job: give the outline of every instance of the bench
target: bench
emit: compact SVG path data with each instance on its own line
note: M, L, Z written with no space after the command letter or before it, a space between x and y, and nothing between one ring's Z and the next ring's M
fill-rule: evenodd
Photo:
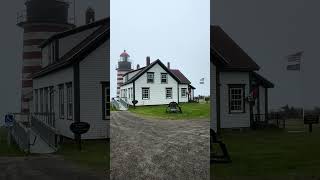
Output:
M170 102L166 109L166 112L169 113L178 113L176 112L182 113L182 109L181 108L178 104L179 103L174 102Z

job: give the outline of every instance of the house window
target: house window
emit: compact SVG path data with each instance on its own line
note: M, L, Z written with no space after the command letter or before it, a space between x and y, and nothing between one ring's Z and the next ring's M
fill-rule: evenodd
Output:
M167 73L161 73L161 83L167 83L168 82L167 79Z
M166 99L172 99L172 88L166 88Z
M103 120L108 120L110 116L110 83L102 83L102 93L103 109L102 113L103 111Z
M181 97L187 97L187 88L181 88Z
M150 99L150 88L142 88L142 98L143 100Z
M59 86L59 114L61 119L65 118L64 117L64 85L62 84L60 85Z
M48 48L48 64L51 64L52 60L52 49L50 44L47 48Z
M232 113L243 113L245 112L244 95L244 85L229 85L229 112Z
M38 102L38 92L37 88L34 92L35 100L34 107L35 105L35 112L37 113L39 111L38 106L39 105Z
M147 83L154 83L154 73L152 72L148 72L147 75Z
M40 91L40 113L43 113L43 109L44 105L42 104L44 104L43 101L43 88L41 88Z
M50 104L50 113L54 113L54 88L52 85L49 89Z
M72 119L73 115L73 100L72 87L72 83L69 83L65 86L67 86L67 117L68 119Z
M48 95L48 88L45 88L44 91L44 99L45 109L45 113L48 113L49 111Z
M131 88L131 97L133 100L133 88Z

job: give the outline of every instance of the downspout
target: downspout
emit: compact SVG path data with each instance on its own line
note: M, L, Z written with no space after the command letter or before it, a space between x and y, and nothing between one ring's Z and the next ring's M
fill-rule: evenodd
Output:
M221 87L220 80L220 72L217 66L216 68L216 104L217 126L217 134L220 135L221 133L221 119L220 104L221 106L220 99L220 85Z
M266 117L268 120L268 88L265 88L265 111Z
M260 86L258 86L257 91L257 112L259 119L261 117L260 114L261 110L260 112Z
M177 93L178 96L177 99L178 97L177 101L178 105L179 103L179 83L177 83Z
M133 101L135 101L135 81L133 81Z
M73 65L73 82L74 100L74 122L80 122L80 73L79 62L78 62ZM75 133L75 139L79 141L81 140L81 135L76 135Z
M253 107L252 103L248 102L249 103L249 107L250 119L250 126L252 129L253 126L253 122L254 124L253 119ZM249 93L252 92L252 72L249 72Z

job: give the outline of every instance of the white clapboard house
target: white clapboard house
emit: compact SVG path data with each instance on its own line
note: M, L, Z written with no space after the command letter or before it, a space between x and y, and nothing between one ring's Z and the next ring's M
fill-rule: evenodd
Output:
M247 128L252 127L257 120L264 121L268 112L268 89L274 87L273 83L272 83L257 73L260 68L251 57L250 57L218 26L211 26L211 46L210 50L211 56L211 95L212 99L211 104L212 115L211 128L215 129L232 128Z
M133 105L131 101L138 100L137 106L148 105L157 105L168 104L171 102L175 102L179 103L193 101L194 99L194 88L189 80L182 74L180 70L170 68L170 63L166 66L159 60L150 63L150 57L147 57L146 62L146 66L141 68L137 67L137 69L131 71L123 75L124 82L120 89L120 97L126 101L128 105Z
M107 138L110 108L109 99L109 68L110 60L109 56L110 36L110 18L100 20L60 33L54 35L41 44L42 52L42 69L38 72L32 75L33 83L33 114L37 119L53 129L62 137L74 138L74 135L69 128L70 124L74 122L87 122L91 126L88 132L81 137L84 139L102 139Z

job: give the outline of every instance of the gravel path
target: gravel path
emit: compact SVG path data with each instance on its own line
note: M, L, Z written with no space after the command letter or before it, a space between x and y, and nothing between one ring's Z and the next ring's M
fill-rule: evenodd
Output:
M112 112L111 117L111 179L137 179L141 180L146 179L150 180L154 179L177 180L181 179L186 180L209 179L209 120L147 120L136 116L128 112Z
M98 176L96 172L89 172L69 162L66 162L62 157L53 155L43 156L18 157L0 157L0 180L105 180L107 176L103 175Z

